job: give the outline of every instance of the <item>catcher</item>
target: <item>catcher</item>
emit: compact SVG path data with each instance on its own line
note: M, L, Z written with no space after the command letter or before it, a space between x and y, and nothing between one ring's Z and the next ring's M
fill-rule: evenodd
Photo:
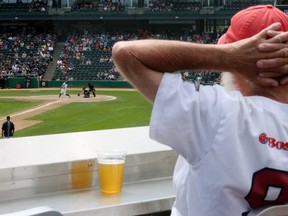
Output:
M83 86L82 91L83 92L79 93L78 94L79 97L82 93L84 96L84 98L90 98L90 93L89 88L85 87L84 88Z

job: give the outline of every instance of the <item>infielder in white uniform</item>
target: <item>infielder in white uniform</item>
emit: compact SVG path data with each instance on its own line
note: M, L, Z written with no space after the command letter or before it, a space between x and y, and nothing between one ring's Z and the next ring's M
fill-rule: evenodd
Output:
M238 13L231 21L231 26L221 40L226 45L207 45L176 41L154 40L142 40L116 43L113 48L113 59L122 75L130 82L149 100L154 104L150 125L150 136L157 141L171 147L180 154L174 173L174 183L176 190L176 200L172 209L172 216L238 216L247 215L250 210L267 205L280 204L288 202L288 85L287 72L288 66L287 47L288 33L283 33L277 31L288 31L288 16L273 6L254 6ZM180 74L171 72L190 69L205 69L221 71L228 71L223 78L223 85L203 86L197 91L193 83L183 81Z

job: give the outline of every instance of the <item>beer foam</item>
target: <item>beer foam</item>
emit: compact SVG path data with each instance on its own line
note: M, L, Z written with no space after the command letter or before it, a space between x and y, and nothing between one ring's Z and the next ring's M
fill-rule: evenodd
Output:
M98 158L98 163L103 164L124 164L125 161L123 160L109 160L101 159L103 160L99 159Z

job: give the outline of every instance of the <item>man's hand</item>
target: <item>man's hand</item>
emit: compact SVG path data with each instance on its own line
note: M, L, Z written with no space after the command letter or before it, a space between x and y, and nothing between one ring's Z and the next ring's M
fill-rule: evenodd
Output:
M283 82L282 76L288 74L288 48L288 43L286 46L286 41L288 41L288 32L277 32L280 26L280 23L274 23L256 35L250 38L235 42L231 44L227 44L231 49L231 56L232 60L229 58L232 67L231 71L257 84L264 86L277 86ZM239 64L240 61L245 63ZM287 80L288 83L288 77Z
M268 43L264 43L259 45L259 51L269 53L275 58L269 59L264 59L260 60L257 62L257 66L262 70L268 69L270 71L268 72L263 72L259 74L259 76L264 77L268 77L273 78L273 77L282 85L284 85L288 83L288 42L287 44L288 38L288 32L279 32L271 30L267 32L267 34L270 38Z

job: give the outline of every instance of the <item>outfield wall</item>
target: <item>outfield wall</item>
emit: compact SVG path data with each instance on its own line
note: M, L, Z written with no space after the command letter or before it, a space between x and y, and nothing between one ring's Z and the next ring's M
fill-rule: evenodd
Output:
M149 139L149 126L143 127L125 128L117 129L36 136L5 139L0 139L0 215L24 210L42 206L47 206L60 212L65 216L100 216L115 215L119 216L152 214L157 212L166 213L160 215L170 215L171 208L175 199L175 193L172 182L173 171L178 155L171 148ZM107 195L101 193L99 187L98 168L95 162L97 157L97 151L105 149L114 149L116 148L127 152L124 175L124 181L122 193ZM72 183L74 174L84 179L88 176L93 180L83 186L75 188ZM77 169L73 168L76 163ZM81 163L81 168L77 165Z
M74 80L72 81L68 81L69 88L70 87L75 87L79 88L86 87L89 82L93 84L96 88L134 88L126 81L120 81L102 80L82 81L78 81ZM62 85L63 81L40 81L39 82L37 78L30 78L29 81L30 83L29 88L50 87L59 87ZM5 85L4 83L5 88L27 88L26 83L26 81L24 77L20 77L22 78L9 78L5 79Z

